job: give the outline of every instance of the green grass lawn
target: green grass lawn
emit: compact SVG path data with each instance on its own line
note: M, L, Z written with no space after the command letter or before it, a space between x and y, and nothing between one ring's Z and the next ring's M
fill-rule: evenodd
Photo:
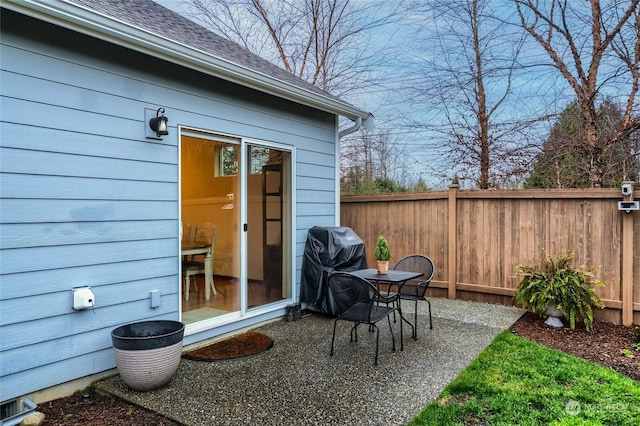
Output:
M509 425L640 425L640 383L607 368L527 340L506 331L498 336L442 393L439 398L424 409L410 425L468 425L472 424Z

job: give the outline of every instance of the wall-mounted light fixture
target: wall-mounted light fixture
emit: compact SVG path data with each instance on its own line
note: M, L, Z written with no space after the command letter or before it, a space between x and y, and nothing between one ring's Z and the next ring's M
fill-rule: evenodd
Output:
M165 109L162 107L155 109L144 108L144 114L145 136L147 139L160 140L165 136L169 134L168 129L168 118L164 115Z
M156 132L157 137L162 137L160 136L168 135L168 117L164 116L165 108L159 108L156 112L156 117L149 119L149 125L152 130Z

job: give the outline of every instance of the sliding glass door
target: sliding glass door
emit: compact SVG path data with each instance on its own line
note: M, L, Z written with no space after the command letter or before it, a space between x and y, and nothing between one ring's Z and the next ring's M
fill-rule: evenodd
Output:
M291 299L292 295L292 249L291 245L292 213L291 152L267 144L245 142L241 139L205 133L183 131L180 142L181 164L181 272L182 320L188 324L215 319L234 312L240 315Z
M247 304L249 309L291 298L291 249L290 245L291 235L291 157L290 152L263 145L247 144L246 159L247 181L247 258L248 285Z
M182 303L182 321L188 324L205 320L241 310L240 267L240 210L238 206L240 186L239 172L241 140L206 134L182 133L180 146L181 160L181 220L182 226L181 251L182 277L181 281ZM190 265L201 265L191 277ZM208 235L200 231L206 227L214 228ZM212 251L197 253L199 245ZM210 269L205 267L210 262Z

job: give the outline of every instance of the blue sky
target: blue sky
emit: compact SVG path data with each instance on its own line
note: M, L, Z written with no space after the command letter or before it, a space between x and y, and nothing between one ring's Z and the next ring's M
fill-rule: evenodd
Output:
M447 129L448 123L443 105L426 94L422 98L408 91L408 87L413 84L420 88L429 85L429 74L437 71L440 65L437 61L455 60L462 48L457 47L455 36L450 41L452 48L438 43L433 34L434 30L450 31L452 26L465 24L454 14L444 19L434 17L430 11L419 12L418 7L423 3L415 2L416 8L405 20L375 32L366 42L366 47L386 57L384 66L378 67L379 85L370 85L347 95L346 100L374 114L376 118L376 131L385 134L401 154L397 166L409 183L421 177L433 188L446 188L451 178L462 166L453 162L443 149L445 135L437 132L438 128ZM575 95L556 71L544 66L535 66L519 72L513 81L511 89L511 103L504 106L494 118L499 123L512 120L525 120L551 112L559 113L572 101ZM553 120L538 122L509 137L522 139L514 143L541 142L553 124ZM521 63L529 65L546 61L547 57L538 45L529 41L520 57ZM505 40L504 46L510 48L511 42L504 32L513 29L506 25L495 29L488 26L484 29L496 37L488 37L487 46L501 38ZM504 80L498 77L487 82L491 102L498 98L505 86ZM488 3L494 10L488 12L493 16L513 12L511 3L497 1ZM154 0L160 4L185 15L186 7L183 0ZM429 130L414 127L413 123L424 123L433 128ZM445 178L436 178L433 170L450 174ZM383 2L384 6L393 7L396 2ZM491 47L500 55L500 44ZM377 4L379 0L359 0ZM451 96L466 95L463 90ZM392 177L402 182L398 175Z
M357 93L352 93L346 100L361 108L371 112L376 118L377 129L384 129L405 154L400 160L400 168L411 171L408 175L409 179L414 180L421 176L432 186L446 187L447 182L430 181L430 174L424 165L437 163L437 158L430 152L421 147L421 140L423 136L419 135L416 130L408 127L406 121L411 119L411 115L416 109L408 106L397 89L398 85L402 84L404 77L391 66L380 70L381 78L384 85L380 87L365 87ZM402 42L403 38L397 34L404 29L396 26L387 28L384 32L377 32L368 43L375 49L390 48L395 54L403 48L392 44ZM189 17L186 13L187 7L183 0L153 0L158 3L177 12Z

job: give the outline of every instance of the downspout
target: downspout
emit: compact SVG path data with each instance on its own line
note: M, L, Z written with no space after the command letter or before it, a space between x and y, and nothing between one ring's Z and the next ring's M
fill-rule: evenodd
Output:
M343 130L339 132L339 140L346 136L355 132L361 127L362 123L362 117L357 117L353 126L349 128Z
M353 126L338 132L338 138L335 150L335 195L335 207L334 211L335 219L335 226L341 226L340 219L341 212L340 211L340 198L341 194L340 183L340 164L341 142L342 138L359 130L362 124L362 117L357 117ZM337 124L338 117L336 117L336 122Z

